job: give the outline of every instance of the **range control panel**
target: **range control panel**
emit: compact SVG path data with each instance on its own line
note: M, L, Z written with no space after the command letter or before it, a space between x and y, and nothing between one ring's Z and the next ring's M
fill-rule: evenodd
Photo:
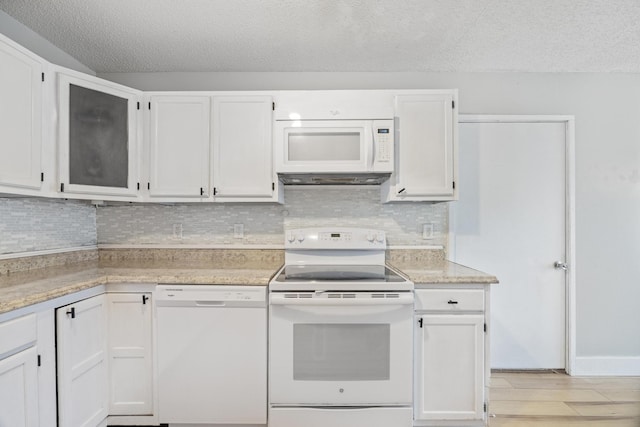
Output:
M384 231L371 229L349 228L305 228L303 229L292 229L285 231L285 249L328 249L341 250L354 249L367 250L371 249L384 250L386 247L386 237Z

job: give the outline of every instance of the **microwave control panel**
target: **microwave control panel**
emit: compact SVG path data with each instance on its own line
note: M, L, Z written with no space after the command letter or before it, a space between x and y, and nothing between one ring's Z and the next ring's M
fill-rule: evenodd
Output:
M394 140L393 120L380 120L378 121L374 121L374 125L373 134L375 151L375 162L392 162L392 158L394 146L393 142Z

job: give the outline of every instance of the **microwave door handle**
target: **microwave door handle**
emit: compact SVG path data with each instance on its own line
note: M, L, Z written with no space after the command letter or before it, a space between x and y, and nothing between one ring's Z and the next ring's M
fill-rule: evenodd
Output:
M372 147L370 158L370 165L368 169L373 170L375 164L376 158L377 148L378 150L377 144L375 128L375 122L372 121L370 130L371 134L371 149Z

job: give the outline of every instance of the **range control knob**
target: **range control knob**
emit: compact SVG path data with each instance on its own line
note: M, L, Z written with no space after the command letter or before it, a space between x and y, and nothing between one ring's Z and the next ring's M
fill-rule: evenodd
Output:
M295 241L295 237L294 233L290 232L288 232L287 235L287 240L289 243L293 243Z
M305 237L304 234L300 233L298 235L297 233L296 239L300 242L304 241Z
M373 243L376 239L376 235L372 232L368 232L366 236L367 241L371 242Z
M385 237L383 233L380 233L376 234L376 241L380 243L384 242L384 237Z

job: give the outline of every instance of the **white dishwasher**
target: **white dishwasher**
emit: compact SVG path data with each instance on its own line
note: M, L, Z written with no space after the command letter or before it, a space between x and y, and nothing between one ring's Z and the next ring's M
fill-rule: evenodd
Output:
M267 329L266 286L187 285L159 285L156 289L157 330L158 396L159 423L179 424L266 424L267 410Z

